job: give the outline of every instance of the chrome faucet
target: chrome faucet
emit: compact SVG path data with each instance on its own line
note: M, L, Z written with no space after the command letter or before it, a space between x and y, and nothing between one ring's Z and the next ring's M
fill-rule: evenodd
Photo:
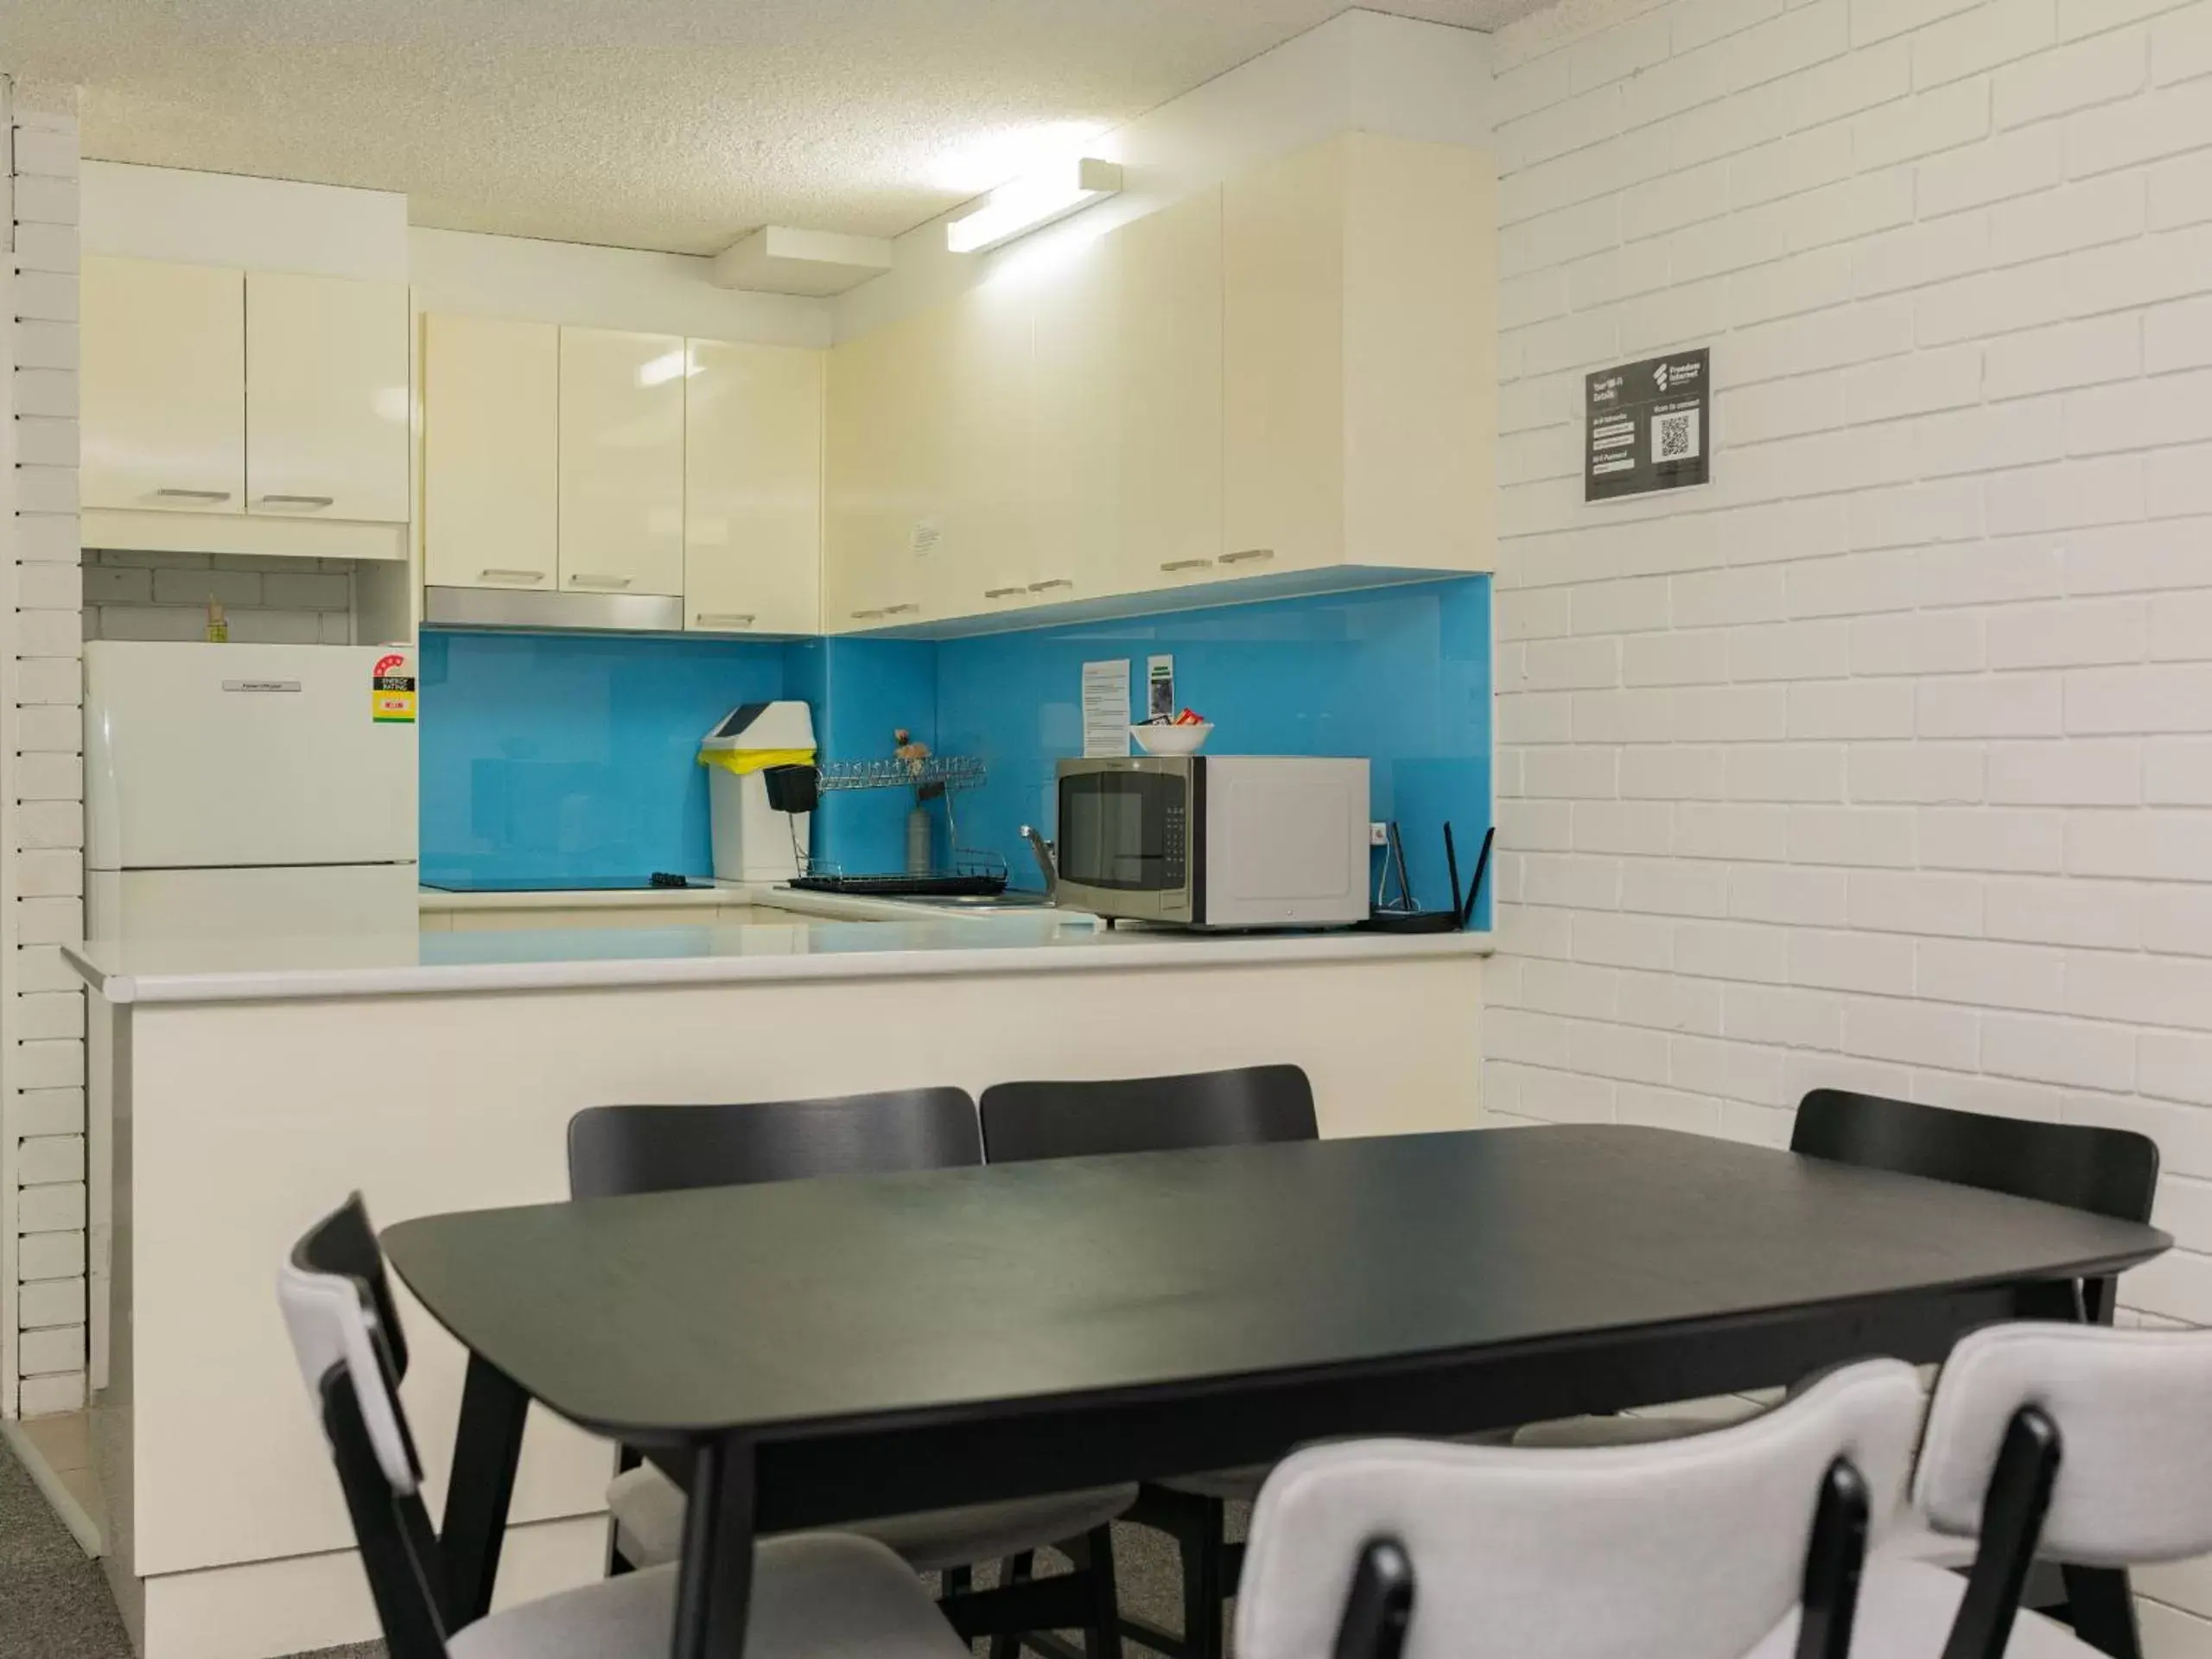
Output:
M1020 830L1020 835L1030 845L1045 883L1045 890L1048 897L1056 897L1058 880L1053 843L1048 840L1033 826L1024 824Z

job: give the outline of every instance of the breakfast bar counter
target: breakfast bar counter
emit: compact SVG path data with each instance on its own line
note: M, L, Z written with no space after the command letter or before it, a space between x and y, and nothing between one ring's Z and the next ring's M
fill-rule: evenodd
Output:
M942 1084L978 1091L1003 1079L1154 1075L1268 1062L1296 1063L1311 1076L1325 1135L1477 1127L1484 935L1194 934L1105 928L1047 912L851 921L755 907L741 925L376 934L315 939L89 944L68 954L93 994L89 1038L95 1454L110 1525L105 1566L148 1659L241 1659L359 1643L378 1633L346 1516L273 1300L276 1268L299 1233L359 1187L378 1225L420 1215L557 1200L566 1195L565 1128L572 1114L594 1103L772 1100ZM601 1573L611 1446L539 1412L527 1430L499 1590L504 1598L543 1592ZM418 1316L407 1389L438 1508L464 1369L460 1347Z
M1039 914L846 920L761 910L745 924L689 925L678 911L665 927L571 929L488 932L377 933L327 938L150 942L72 947L67 953L93 993L112 1004L203 1003L344 996L435 995L502 990L565 990L805 980L832 981L1245 966L1334 965L1464 958L1490 952L1489 933L1406 934L1350 931L1206 933L1099 926L1090 919Z

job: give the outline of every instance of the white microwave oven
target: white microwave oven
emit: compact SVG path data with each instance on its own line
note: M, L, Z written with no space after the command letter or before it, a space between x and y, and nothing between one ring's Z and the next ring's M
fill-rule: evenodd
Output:
M1364 759L1195 755L1064 760L1057 763L1057 903L1112 920L1128 919L1198 928L1301 928L1355 925L1369 916L1369 764Z

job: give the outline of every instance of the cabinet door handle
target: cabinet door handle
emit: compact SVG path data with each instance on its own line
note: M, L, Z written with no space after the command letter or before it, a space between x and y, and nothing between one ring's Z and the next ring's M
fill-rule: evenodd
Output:
M259 504L265 505L281 505L297 506L313 510L325 509L335 505L335 497L323 495L270 493L259 498Z
M1018 585L984 589L984 597L993 600L1021 594L1030 590L1021 586Z
M592 588L626 588L631 586L633 579L630 576L604 574L576 573L569 575L568 579L569 585Z
M1162 563L1160 567L1162 572L1172 573L1211 567L1214 562L1211 557L1192 557Z
M736 627L750 627L755 620L755 613L695 613L695 625L702 627L727 626Z
M205 489L177 487L161 487L152 493L158 499L212 502L229 501L232 498L232 492Z
M1262 562L1270 560L1275 556L1272 548L1255 548L1224 553L1221 556L1221 563L1227 564L1246 562Z
M1053 578L1028 584L1028 592L1041 593L1060 588L1072 588L1075 584L1071 578Z
M887 613L884 608L856 610L849 613L851 620L873 620L882 617Z
M514 569L488 568L480 571L480 580L489 582L504 582L535 584L544 580L545 573L541 570Z
M906 613L918 613L920 608L918 602L905 602L885 607L883 615L895 615Z

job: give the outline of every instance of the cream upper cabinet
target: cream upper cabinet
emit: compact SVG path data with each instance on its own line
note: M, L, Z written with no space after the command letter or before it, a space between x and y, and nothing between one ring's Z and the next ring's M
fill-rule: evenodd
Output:
M684 590L684 461L685 340L676 336L565 327L560 331L558 413L559 587L562 592L681 595Z
M410 517L410 301L406 285L255 271L245 277L246 510L251 513L404 523Z
M925 607L946 614L936 576L946 562L938 557L944 496L944 428L936 406L945 333L934 313L924 313L837 346L828 354L825 432L825 504L824 629L832 632L861 631L924 620Z
M245 511L246 406L245 276L240 270L87 257L81 270L81 501L85 507L236 513Z
M943 467L931 596L936 613L958 616L1025 607L1071 589L1072 569L1051 569L1039 543L1036 412L1035 295L1021 283L987 283L970 288L920 324L931 335L943 367L935 378L937 392L923 416L938 424Z
M1157 589L1217 575L1222 531L1222 324L1221 194L1211 189L1138 220L1094 243L1039 289L1036 327L1040 563L1066 565L1072 582L1049 597L1087 598Z
M550 589L556 584L559 551L561 331L553 325L476 316L431 315L424 318L424 476L423 534L426 581L431 585Z
M1242 575L1346 564L1427 569L1489 569L1494 559L1495 317L1494 183L1486 156L1464 148L1351 132L1298 152L1224 188L1224 526L1219 557L1225 573Z
M684 626L693 631L812 633L821 627L823 353L809 349L695 340L690 343L684 390Z

